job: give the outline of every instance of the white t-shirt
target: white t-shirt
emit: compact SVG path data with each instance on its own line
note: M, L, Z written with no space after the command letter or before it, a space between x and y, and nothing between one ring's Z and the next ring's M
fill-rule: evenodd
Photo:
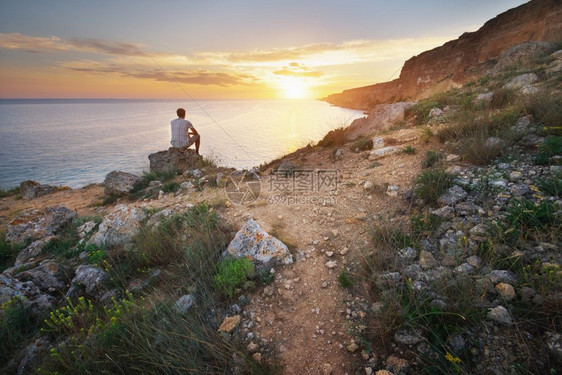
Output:
M177 118L171 121L171 143L173 147L179 148L187 146L189 141L188 128L194 128L190 121L188 121L182 118Z

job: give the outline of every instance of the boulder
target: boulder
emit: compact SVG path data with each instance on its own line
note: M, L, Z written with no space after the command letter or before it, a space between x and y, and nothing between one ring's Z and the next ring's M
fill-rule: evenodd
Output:
M394 146L387 146L389 147L385 147L371 150L370 153L369 159L377 159L398 152L398 148Z
M156 173L165 173L174 170L182 172L187 170L196 168L199 162L202 158L201 156L196 154L195 150L186 148L177 148L171 147L166 151L162 151L155 153L149 155L150 170Z
M443 115L444 111L441 109L437 107L433 108L432 108L429 113L429 118L431 119L435 118L440 117Z
M6 236L6 241L18 244L23 244L29 240L35 241L58 233L62 228L71 223L73 218L77 216L76 212L69 209L63 206L57 206L55 207L47 207L42 209L30 210L26 211L21 215L8 224Z
M67 296L71 296L74 295L77 288L83 287L87 294L91 296L98 296L105 292L104 287L105 282L107 281L109 277L107 273L102 269L92 265L81 265L76 269L75 276L72 280L72 288L68 291Z
M119 196L124 195L130 193L134 189L138 187L142 183L143 179L133 174L125 172L117 171L112 171L105 177L104 184L104 194L109 195Z
M466 191L458 185L454 185L454 186L448 189L446 193L441 196L438 200L440 204L445 205L453 206L458 203L464 200L468 195Z
M527 42L518 44L511 47L501 54L497 63L491 70L492 73L499 73L511 66L531 63L535 60L545 55L552 47L552 43L544 42L535 41L531 42Z
M40 317L52 310L55 300L55 298L47 294L42 293L40 289L31 281L22 282L5 274L0 274L0 305L14 299L19 299L24 307L30 307L32 312L35 316Z
M65 272L63 267L59 264L52 260L47 260L42 262L39 266L19 273L15 276L21 281L32 281L40 290L51 294L56 291L62 291L65 287Z
M139 232L141 226L141 222L146 216L142 210L132 205L119 204L113 208L113 210L105 216L99 227L98 232L93 235L88 242L103 247L114 247L123 245L132 242L133 237Z
M515 77L511 80L505 86L505 88L516 90L519 90L528 87L538 81L538 77L536 74L532 73L526 73Z
M186 314L190 308L191 308L194 303L194 298L189 293L188 295L184 295L177 300L174 306L175 311L180 314Z
M405 111L413 105L413 103L407 102L395 102L397 103L385 104L378 104L370 113L368 117L355 120L352 123L346 131L348 139L356 138L361 135L371 133L377 130L387 130L395 124L405 119Z
M27 180L20 183L19 189L23 199L29 200L38 197L52 193L56 191L57 187L49 185L43 185L37 182L31 180Z
M263 230L255 220L249 219L237 233L226 249L227 253L235 257L246 257L255 262L264 265L269 265L273 263L278 262L285 264L289 264L293 262L293 258L286 245Z
M20 266L24 264L31 259L36 257L41 254L43 247L55 236L49 236L42 239L33 242L28 246L22 250L18 253L14 266Z

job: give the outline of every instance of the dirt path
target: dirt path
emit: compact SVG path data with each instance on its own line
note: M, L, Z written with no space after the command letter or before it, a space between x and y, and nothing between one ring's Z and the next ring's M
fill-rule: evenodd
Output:
M233 206L226 210L225 217L238 229L250 216L257 220L264 229L291 246L297 260L294 264L278 268L273 286L262 290L252 296L250 305L245 308L256 324L255 332L259 333L260 338L276 345L283 361L284 373L289 375L310 374L321 374L331 368L331 374L351 374L361 370L361 351L353 348L346 303L358 297L339 285L338 276L344 267L352 274L358 272L363 252L370 248L370 228L374 220L391 216L406 209L406 203L402 198L389 196L383 191L365 191L364 186L365 181L371 181L381 189L389 185L398 185L399 195L409 188L413 178L419 171L423 152L432 146L420 144L416 155L397 154L378 160L376 164L366 158L364 153L357 154L345 150L342 161L333 160L331 149L306 154L305 159L296 157L291 161L300 169L337 169L340 176L337 192L331 205L297 204L292 205L266 203L275 192L262 191L259 201L249 207ZM393 140L399 148L416 143L416 131L410 130L393 134ZM337 263L331 270L326 266L329 261Z

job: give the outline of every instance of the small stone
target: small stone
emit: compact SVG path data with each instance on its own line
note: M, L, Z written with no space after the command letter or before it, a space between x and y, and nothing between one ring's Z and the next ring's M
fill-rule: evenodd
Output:
M523 176L521 172L517 171L514 171L510 173L509 177L510 181L514 182L520 180L522 177Z
M421 251L420 254L419 265L424 269L429 269L435 267L437 264L437 262L433 255L429 252L425 251Z
M261 353L254 353L252 357L256 362L261 363L262 357Z
M417 256L417 251L414 249L410 247L407 247L398 251L398 255L402 260L407 261L413 261Z
M467 263L462 263L462 264L455 268L454 271L455 274L460 275L470 274L474 272L475 271L474 267Z
M440 217L444 219L450 219L454 217L454 209L450 206L447 205L433 211L431 213Z
M372 139L373 143L373 149L379 149L383 147L384 147L384 139L380 137L376 137Z
M253 342L250 342L247 347L247 349L249 353L253 353L256 352L259 347L259 345Z
M396 197L398 196L398 192L399 188L397 185L390 185L387 187L386 194L387 195L391 197Z
M364 370L365 370L365 374L368 375L372 375L373 373L373 371L371 367L365 367Z
M460 160L460 155L454 154L448 154L445 160L448 162L455 162L459 160Z
M501 324L508 325L512 323L512 318L509 312L505 307L501 306L497 306L497 307L490 309L491 310L487 313L488 318Z
M346 247L345 247L340 251L340 255L344 256L345 255L348 253L349 249Z
M364 189L370 191L374 189L374 183L371 181L366 181L364 184Z
M422 338L419 334L419 333L412 330L400 330L395 333L394 338L395 341L400 344L409 345L414 345L418 343L422 340Z
M377 375L394 375L394 373L387 370L379 370L374 374Z
M325 264L328 269L332 269L336 267L337 266L337 262L335 261L327 261L329 262L325 262L327 263Z
M193 296L189 295L183 295L183 296L179 298L176 302L174 306L176 311L181 314L185 314L190 309L194 302Z
M474 226L469 232L472 239L478 242L482 242L486 240L488 236L488 226L484 224L479 224L475 226Z
M435 107L436 108L432 108L429 113L429 119L434 118L442 116L444 112L443 111L442 109Z
M358 350L359 347L358 346L353 340L350 345L347 346L347 350L352 353L353 353Z
M241 318L239 314L234 316L225 318L218 330L220 332L225 332L229 333L233 331L240 322Z
M343 158L343 149L339 148L335 153L335 158L338 160L342 160Z
M478 269L481 267L482 263L482 259L477 256L472 256L468 258L467 258L466 262L473 267L477 269Z
M332 251L329 251L325 252L325 253L327 257L332 257L334 254L334 252Z
M325 375L331 375L333 370L332 365L328 363L326 363L322 365L322 374Z
M512 285L507 283L498 283L495 288L498 293L499 295L500 293L501 298L508 301L513 299L515 296L515 291Z

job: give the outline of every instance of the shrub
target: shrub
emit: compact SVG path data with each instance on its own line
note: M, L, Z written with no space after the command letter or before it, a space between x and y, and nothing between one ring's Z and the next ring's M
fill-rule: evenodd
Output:
M549 159L553 156L562 154L562 136L550 136L545 138L544 142L539 146L539 150L535 160L536 164L542 165L546 165L549 163Z
M179 190L180 186L181 185L177 182L175 181L171 181L166 183L165 183L162 188L162 191L165 193L175 192Z
M561 173L546 179L540 179L537 181L537 185L541 191L549 195L554 196L560 198L562 197L562 177Z
M373 140L365 137L359 137L349 148L350 150L354 152L359 151L363 151L372 149L373 145Z
M423 212L425 213L420 213L411 215L410 220L410 224L412 232L416 236L423 236L427 237L436 230L442 221L441 217L434 214L427 212Z
M490 105L490 107L495 109L504 108L509 105L513 104L514 100L516 97L516 92L512 89L505 88L501 87L493 91L493 96Z
M239 288L244 284L248 277L254 273L254 267L252 262L246 258L241 258L233 259L229 258L220 262L217 266L217 271L214 277L215 286L224 294L229 297L233 297L237 289Z
M22 250L23 246L19 245L13 244L8 243L5 238L5 233L0 233L0 272L9 267L12 266L19 252Z
M347 272L345 268L343 268L340 273L338 277L338 281L340 286L344 288L349 288L353 286L354 284L354 282L350 277Z
M318 146L325 147L343 146L347 141L347 140L344 128L338 128L327 133L322 140L318 142Z
M145 188L149 184L147 183L155 180L166 181L172 180L176 175L181 174L181 170L173 166L169 166L159 171L143 171L142 177L146 182Z
M0 198L3 198L16 195L19 194L19 187L14 187L14 188L7 190L0 190Z
M38 329L39 325L36 319L32 316L31 308L24 305L19 297L15 297L0 305L0 368L9 362L14 354L25 345L26 340L31 338L35 334Z
M423 100L418 102L406 110L405 113L406 118L415 118L415 124L418 125L426 124L429 120L429 114L431 110L436 107L442 108L443 106L439 102L432 100Z
M444 158L443 154L434 150L428 150L427 152L426 150L425 158L422 162L422 167L424 168L428 168L432 167L438 162Z
M562 123L562 96L553 94L550 90L544 90L532 95L524 96L522 104L525 112L532 115L538 123L544 126L544 130L548 132L552 131L555 134L560 134L560 127Z
M442 170L431 170L421 173L415 180L415 194L429 204L434 204L443 193L453 185L454 178L455 176Z
M514 228L525 228L529 229L542 228L550 226L554 223L555 216L554 215L555 209L553 203L548 201L543 201L537 204L527 199L524 198L520 199L514 199L508 210L506 220Z
M401 150L402 153L407 154L411 154L411 155L415 154L417 150L410 145L409 145L405 147Z

